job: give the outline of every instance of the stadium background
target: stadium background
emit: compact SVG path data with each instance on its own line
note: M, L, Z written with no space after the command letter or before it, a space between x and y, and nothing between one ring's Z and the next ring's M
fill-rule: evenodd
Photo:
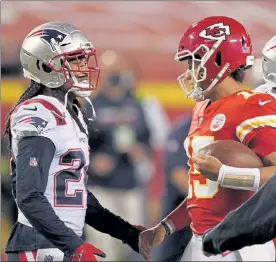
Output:
M28 81L23 79L19 62L19 52L21 43L25 35L36 26L42 23L53 20L62 20L73 24L83 30L96 46L99 56L108 50L114 50L121 58L118 66L122 70L131 69L137 74L137 81L135 93L140 100L153 97L158 101L170 123L179 116L190 112L194 102L186 99L176 79L185 69L175 63L173 59L180 36L189 25L207 16L216 15L225 15L239 20L248 30L253 41L255 55L259 56L264 43L275 34L276 16L275 18L276 3L272 2L258 1L251 2L247 1L191 2L140 1L88 2L59 2L22 1L18 2L1 2L1 23L2 27L1 54L2 76L1 82L2 94L2 106L1 125L2 135L6 115L21 94L28 85ZM157 220L160 207L159 203L163 188L162 183L162 144L154 147L154 157L155 171L149 185L150 198L148 210L150 219L149 224L153 224ZM2 209L1 215L2 231L1 237L3 250L10 228L10 223L7 208ZM9 157L4 154L1 158L1 167L2 183L9 183ZM246 79L245 85L250 88L252 81L250 72ZM103 65L102 76L106 73ZM2 202L2 207L7 204Z

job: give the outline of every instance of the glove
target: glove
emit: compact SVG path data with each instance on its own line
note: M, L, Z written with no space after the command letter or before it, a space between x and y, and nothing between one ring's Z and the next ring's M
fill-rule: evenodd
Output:
M128 238L123 241L121 241L125 244L129 245L132 249L138 253L139 253L139 236L142 231L146 230L146 228L142 226L138 225L133 225L130 227L132 227L129 231Z
M71 261L74 262L79 262L83 261L88 262L93 261L97 261L96 257L95 255L105 258L106 256L106 254L102 251L91 244L87 242L85 242L75 250L71 258Z

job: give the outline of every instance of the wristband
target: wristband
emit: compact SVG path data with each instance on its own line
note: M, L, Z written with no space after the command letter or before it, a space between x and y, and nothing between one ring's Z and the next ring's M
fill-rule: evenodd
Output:
M227 188L238 189L254 191L257 191L259 187L260 183L260 172L258 168L241 168L233 167L225 165L222 165L220 169L218 178L217 183L223 187Z
M165 221L161 221L160 223L164 228L166 232L167 237L168 236L172 234L173 233L170 227Z

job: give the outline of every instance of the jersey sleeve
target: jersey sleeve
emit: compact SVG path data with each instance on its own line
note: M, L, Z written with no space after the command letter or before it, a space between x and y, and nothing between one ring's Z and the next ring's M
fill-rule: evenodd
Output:
M20 140L18 144L18 154L16 158L16 189L15 193L17 206L22 212L34 228L43 236L68 256L72 255L75 249L79 247L83 242L70 227L69 229L55 212L52 207L45 194L46 188L48 184L49 171L55 152L55 146L48 138L35 136L37 137L26 137ZM35 163L31 164L29 159L34 159ZM20 243L24 246L26 242Z
M239 117L239 123L236 128L236 135L239 140L244 144L250 148L256 153L264 157L269 154L276 151L276 101L275 97L268 94L255 93L251 92L250 94L249 91L245 97L245 101L243 109Z
M30 136L43 136L49 138L54 144L57 149L58 147L58 136L59 138L57 127L66 124L66 122L61 113L59 109L54 105L48 101L43 99L30 99L19 105L15 110L11 117L11 130L12 136L15 140L19 142L22 138Z
M139 238L139 234L141 233L141 230L132 225L120 217L111 212L107 209L102 206L97 199L92 193L88 191L87 200L87 208L85 220L86 224L103 233L109 234L111 236L122 241L130 246L134 251L139 252L138 242Z

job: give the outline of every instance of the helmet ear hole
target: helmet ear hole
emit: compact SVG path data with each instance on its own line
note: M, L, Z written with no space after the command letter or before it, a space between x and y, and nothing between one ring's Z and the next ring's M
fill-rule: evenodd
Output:
M52 69L46 65L47 64L42 63L42 68L44 72L48 73L52 72Z
M221 51L217 52L215 60L215 63L219 66L221 66L221 52L219 52Z

